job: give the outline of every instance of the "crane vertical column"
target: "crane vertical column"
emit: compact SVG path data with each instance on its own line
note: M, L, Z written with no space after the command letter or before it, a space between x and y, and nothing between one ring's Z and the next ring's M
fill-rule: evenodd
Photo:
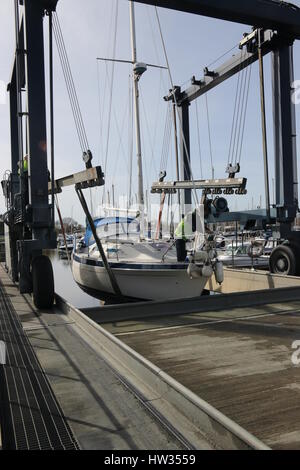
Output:
M272 63L273 92L274 140L275 162L276 197L277 219L280 224L281 237L290 239L291 225L295 218L298 206L298 186L297 175L296 142L295 107L293 100L293 84L294 80L293 61L293 50L292 41L288 42L286 41L272 53L273 58Z
M190 105L188 101L182 101L184 102L177 107L179 115L180 135L180 146L181 168L181 178L186 181L190 181L192 178L190 160L190 142L189 119L189 107ZM185 214L191 209L192 200L191 193L191 189L186 189L183 191L182 204L182 208Z
M10 104L10 122L11 144L11 163L12 167L11 171L10 180L11 191L10 195L7 200L11 206L13 204L15 195L20 191L20 184L18 174L18 167L20 151L19 147L18 130L18 111L17 88L17 67L15 67L13 73L12 80L8 88ZM11 277L14 283L18 281L18 263L17 244L18 234L9 227L9 235L10 257L10 264L9 268ZM10 227L13 222L12 217L10 217Z
M9 180L1 182L9 205L7 221L9 228L11 262L10 275L14 281L19 281L19 289L21 293L33 293L35 305L39 308L48 308L52 306L54 299L54 285L52 265L48 257L42 255L44 249L56 248L56 237L48 193L48 184L49 176L47 160L46 88L45 81L44 46L44 36L43 23L45 15L55 10L58 0L15 0L16 44L16 54L10 83L8 87L10 94L11 159L12 171ZM22 92L26 92L26 113L22 108ZM23 6L21 22L19 16L21 11L20 6Z

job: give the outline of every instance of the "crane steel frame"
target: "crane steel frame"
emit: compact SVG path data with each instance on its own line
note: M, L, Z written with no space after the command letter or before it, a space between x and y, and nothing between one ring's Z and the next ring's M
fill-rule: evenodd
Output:
M23 20L17 26L17 45L11 81L8 87L10 95L11 155L12 171L10 181L11 201L15 216L20 208L21 218L20 230L11 230L11 242L13 257L12 278L19 281L20 292L32 292L32 282L30 268L33 257L40 254L44 249L56 246L56 240L48 195L47 136L43 21L45 14L55 11L58 0L16 0L16 6L23 5L24 9ZM280 224L282 237L295 241L300 245L296 232L292 232L291 226L298 208L298 190L296 156L295 121L295 106L291 98L293 91L293 41L300 38L300 9L286 2L274 0L187 0L134 0L137 2L226 20L251 25L258 29L276 31L276 40L271 46L272 59L275 161L277 219ZM184 180L190 178L186 163L189 151L189 116L188 107L192 99L218 83L208 79L206 84L195 81L190 89L183 91L177 89L179 104L186 146L181 141L181 153ZM30 159L28 173L28 188L29 200L27 206L18 208L18 194L24 192L22 180L17 173L24 159L22 141L20 134L20 123L25 113L28 124L27 140ZM20 114L18 102L26 82L28 112ZM24 236L25 226L29 229L29 236Z
M273 118L276 195L276 217L280 227L281 237L295 241L300 246L299 235L291 230L298 208L298 192L296 139L295 104L293 100L294 86L293 52L293 44L296 39L300 39L300 8L289 3L277 0L223 0L134 0L137 2L220 19L251 25L255 27L259 33L263 35L262 50L263 55L270 52L272 56L272 80ZM232 76L240 70L236 65L236 56L213 71L205 70L204 78L200 80L193 79L191 87L183 91L177 86L166 99L172 99L172 95L176 92L176 98L182 123L181 154L181 168L184 169L182 176L186 179L190 179L189 165L189 104L195 99ZM251 43L251 48L243 61L243 68L258 59L258 40L256 44ZM191 196L186 192L186 204L191 203Z

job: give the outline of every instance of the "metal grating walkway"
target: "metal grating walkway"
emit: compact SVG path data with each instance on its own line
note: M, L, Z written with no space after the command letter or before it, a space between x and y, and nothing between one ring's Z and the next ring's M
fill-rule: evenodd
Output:
M46 376L39 362L7 293L0 280L0 341L4 341L6 345L6 365L0 365L0 420L3 449L31 450L64 449L70 450L79 448L77 443L64 417Z

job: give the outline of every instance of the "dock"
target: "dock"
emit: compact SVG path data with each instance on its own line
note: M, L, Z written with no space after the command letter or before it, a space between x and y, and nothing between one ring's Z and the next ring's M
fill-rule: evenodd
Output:
M104 449L108 450L159 449L163 450L206 449L300 449L300 388L299 365L292 363L293 341L300 339L300 289L297 285L251 292L238 292L173 302L147 302L99 307L80 311L58 296L53 311L36 311L29 295L21 295L1 265L0 270L1 321L0 340L5 341L7 350L6 365L0 365L1 379L1 420L2 448L33 449Z

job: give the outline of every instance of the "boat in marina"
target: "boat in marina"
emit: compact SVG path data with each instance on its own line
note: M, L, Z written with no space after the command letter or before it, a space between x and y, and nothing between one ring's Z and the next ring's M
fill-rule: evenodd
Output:
M98 243L91 235L91 226L88 226L84 245L74 249L72 256L72 270L75 281L81 288L92 296L104 299L120 292L123 297L150 300L162 300L195 297L200 297L209 278L215 273L217 282L222 282L223 278L222 263L218 260L213 237L205 237L204 222L204 207L196 207L199 222L198 227L191 236L189 246L178 257L178 245L172 237L162 240L146 238L145 233L146 221L145 217L143 175L139 105L139 81L147 69L147 64L137 62L134 3L129 1L132 51L134 101L138 187L137 201L138 205L138 218L122 217L103 217L91 221L98 238Z
M249 242L247 242L242 244L242 243L228 245L225 250L218 251L218 259L222 262L224 266L243 268L252 268L268 269L269 265L269 255L264 252L264 247L262 244L260 249L258 246L252 249L253 245Z
M61 253L70 252L73 250L74 244L74 239L73 235L66 235L66 240L64 240L64 238L59 239L57 248L60 254Z
M163 300L181 298L200 297L209 278L214 274L218 282L223 281L222 263L218 260L213 241L206 241L198 252L191 247L184 261L178 261L174 240L164 241L149 240L139 241L139 222L135 219L117 217L115 218L103 218L95 221L96 228L108 261L122 293L126 297L149 300ZM86 292L101 299L105 299L107 295L111 297L114 293L107 271L101 258L96 244L88 227L84 247L74 250L72 256L72 266L73 276L77 284Z

